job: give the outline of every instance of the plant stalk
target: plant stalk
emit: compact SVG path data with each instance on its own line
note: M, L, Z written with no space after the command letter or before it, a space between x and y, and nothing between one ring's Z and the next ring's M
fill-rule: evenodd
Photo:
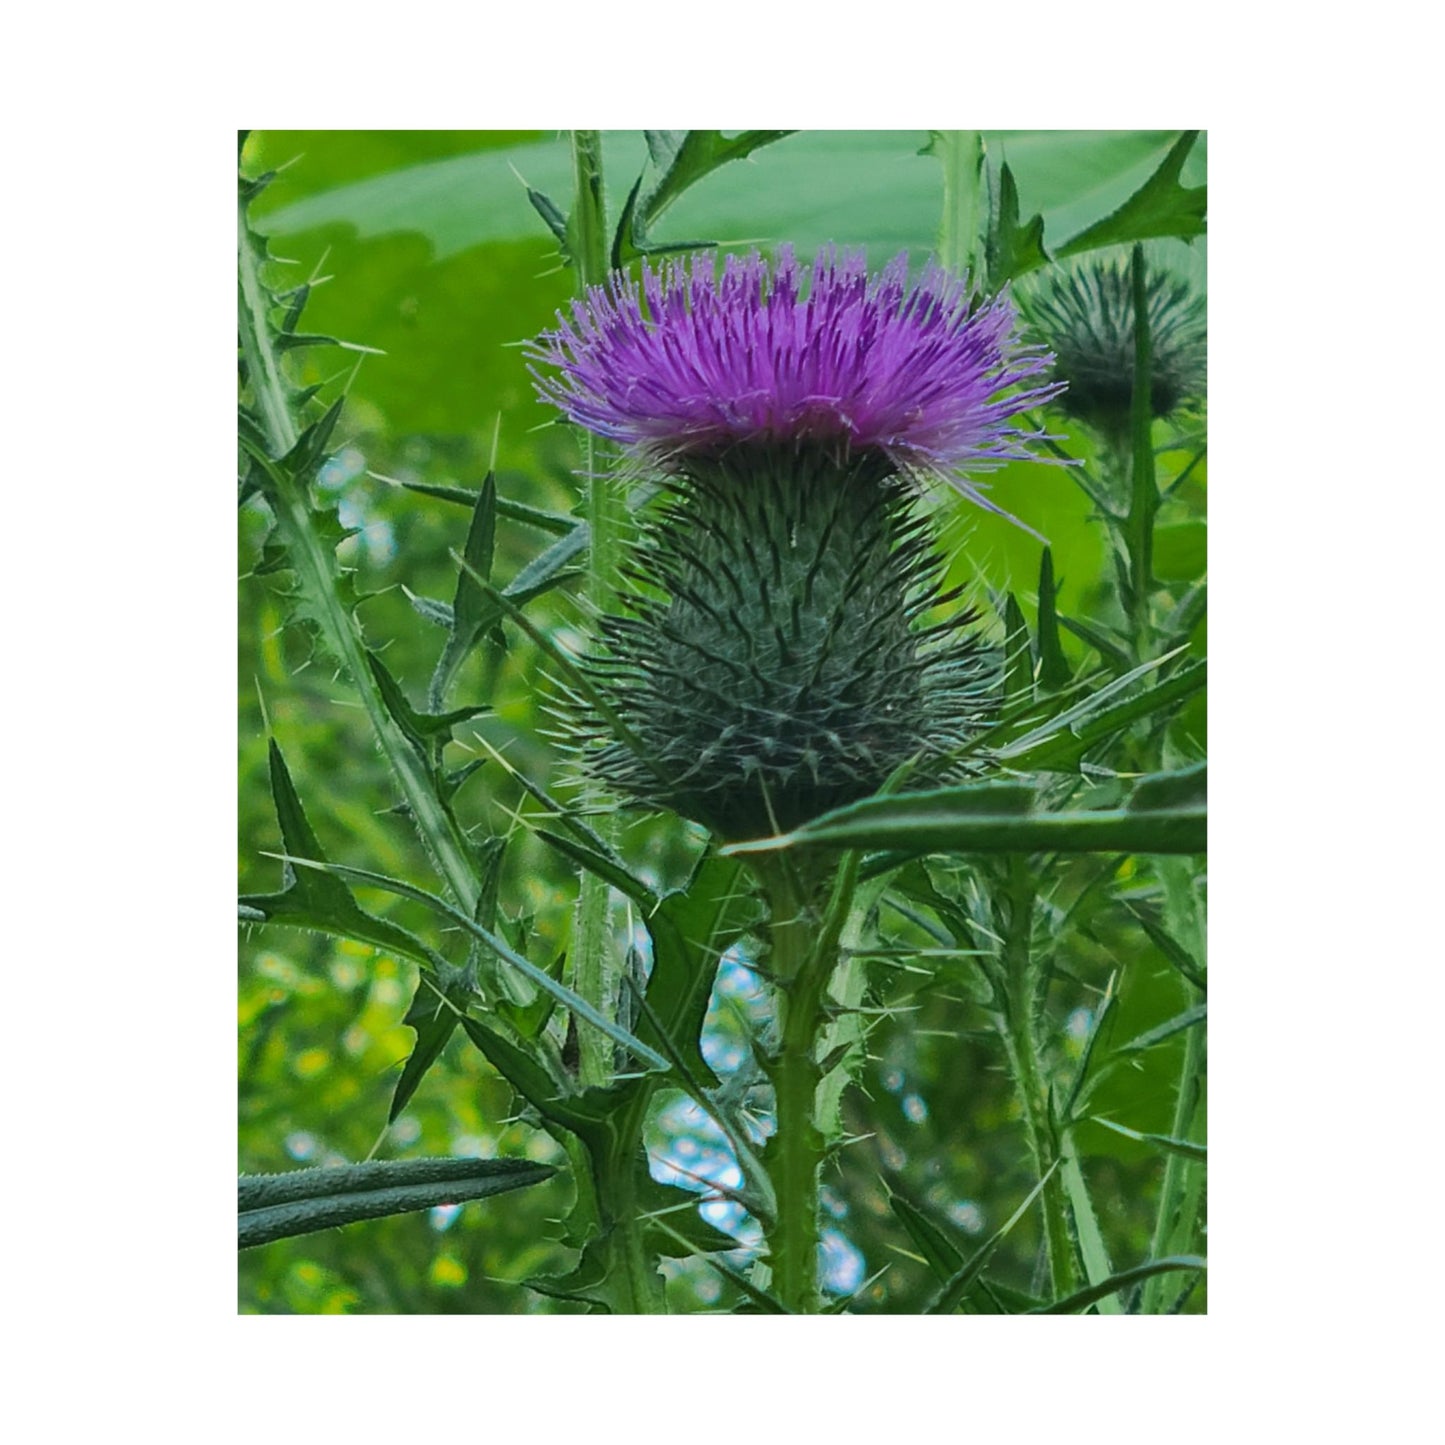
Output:
M572 131L571 138L574 172L573 205L568 227L579 293L604 283L607 273L606 219L599 131ZM598 614L611 609L621 546L624 503L614 478L604 475L601 449L590 431L584 439L584 473L587 490L586 513L590 529L589 558L585 589L587 601ZM615 1014L617 979L611 960L610 891L607 882L584 870L581 877L574 932L573 986L580 996L610 1018ZM579 1074L583 1085L603 1085L612 1073L612 1043L606 1036L584 1024L579 1026ZM599 783L587 781L582 801L584 809L600 808L606 801ZM598 831L607 843L615 843L617 830L614 815L606 813L598 819Z
M791 1313L819 1313L819 1177L826 1151L826 1139L818 1127L817 1106L822 1073L816 1057L818 1038L825 1023L824 996L838 958L838 944L856 879L856 855L851 855L836 875L833 900L824 916L817 906L827 880L816 875L816 860L800 855L763 856L752 865L769 909L770 966L780 1003L780 1051L767 1067L774 1086L777 1130L767 1155L778 1211L767 1236L774 1294Z
M936 131L931 133L931 149L940 161L943 171L943 209L939 241L939 263L954 274L974 276L978 262L977 251L980 228L979 206L984 148L982 134L976 131Z
M665 1301L655 1263L646 1247L636 1192L637 1169L647 1169L640 1146L631 1150L625 1141L640 1140L651 1089L642 1088L616 1125L619 1144L610 1162L597 1164L596 1195L602 1229L610 1232L607 1248L618 1274L624 1309L636 1314L665 1313ZM590 532L585 598L596 614L612 610L624 539L625 501L615 478L607 474L605 450L589 431L582 442L587 516ZM605 283L608 273L607 226L600 131L571 131L574 189L567 237L579 294ZM580 996L608 1018L616 1018L620 975L613 948L610 887L606 881L583 869L574 924L573 987ZM601 1032L582 1022L578 1027L580 1083L588 1087L607 1085L613 1074L613 1043ZM586 780L581 801L584 810L599 810L595 829L606 843L614 846L619 832L615 813L604 810L609 799L596 779Z
M337 658L357 694L402 791L423 845L461 907L474 909L480 890L479 874L471 846L455 820L436 795L426 764L388 712L368 662L355 618L335 592L336 557L315 526L310 498L285 466L272 472L277 499L275 513L297 581L329 651ZM270 301L259 275L260 260L247 223L246 204L242 200L239 216L239 325L241 341L268 447L275 458L282 458L295 446L299 435L267 317Z
M1079 1289L1081 1280L1069 1222L1066 1186L1062 1172L1055 1167L1062 1154L1051 1112L1049 1089L1038 1036L1046 979L1041 960L1031 948L1032 920L1037 881L1024 855L1016 854L1008 857L1007 895L1009 911L1002 958L1006 1011L1002 1031L1023 1112L1031 1154L1040 1179L1046 1177L1041 1197L1050 1279L1055 1300L1064 1298Z

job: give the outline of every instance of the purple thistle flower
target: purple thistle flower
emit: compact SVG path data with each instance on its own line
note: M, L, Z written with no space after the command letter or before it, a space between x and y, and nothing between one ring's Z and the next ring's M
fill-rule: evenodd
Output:
M1014 340L1015 309L1006 294L980 302L963 281L930 262L916 285L907 285L907 252L897 256L870 282L863 252L820 251L812 268L800 268L786 245L773 268L758 254L728 257L719 278L711 255L642 269L641 285L620 273L576 303L532 348L531 359L558 369L555 377L533 370L539 393L579 425L621 444L641 460L669 471L739 444L809 443L855 458L874 452L907 477L943 476L989 510L998 510L956 473L1032 457L1027 444L1043 435L1016 427L1018 414L1058 394L1058 384L1022 385L1049 370L1049 352Z

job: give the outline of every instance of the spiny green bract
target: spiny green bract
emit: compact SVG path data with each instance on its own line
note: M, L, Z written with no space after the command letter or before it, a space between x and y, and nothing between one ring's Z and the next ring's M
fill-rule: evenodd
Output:
M696 458L666 484L674 495L649 524L628 574L639 590L626 600L626 613L601 619L603 649L588 663L594 679L637 743L621 743L601 725L582 728L594 770L625 796L642 803L665 806L731 840L764 836L875 792L901 763L918 757L924 770L975 734L985 719L998 667L995 654L963 629L975 616L964 608L929 626L923 614L958 595L939 593L942 560L932 551L930 521L917 510L915 493L879 453L839 456L813 446L741 445Z

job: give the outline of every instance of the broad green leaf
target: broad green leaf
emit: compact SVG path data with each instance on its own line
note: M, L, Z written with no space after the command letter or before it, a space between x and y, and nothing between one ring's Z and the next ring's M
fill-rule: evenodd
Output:
M381 1161L263 1176L241 1176L238 1189L238 1242L241 1249L262 1245L278 1239L329 1229L364 1220L478 1199L543 1182L557 1172L552 1167L523 1160L443 1159Z
M928 139L926 131L816 131L797 132L781 144L760 149L744 168L723 168L690 187L671 209L665 233L650 237L659 246L705 236L727 245L791 241L805 254L828 242L868 246L881 258L905 247L924 254L935 244L941 194L936 163L920 153ZM553 138L469 154L386 172L269 210L263 223L270 234L292 234L339 222L354 226L364 238L410 231L425 236L440 260L490 241L525 241L538 235L538 220L527 190L563 196L572 190L571 158L565 139ZM1156 172L1176 135L1166 131L984 132L988 150L1008 161L1022 205L1040 213L1050 234L1071 235L1116 210ZM610 178L639 175L650 155L642 132L606 132L603 137L604 164Z
M1071 1314L1086 1308L1099 1300L1156 1275L1172 1271L1206 1269L1208 1264L1202 1257L1190 1255L1183 1255L1154 1260L1122 1272L1099 1284L1090 1286L1065 1299L1031 1310L1032 1314Z
M1044 806L1033 783L989 781L927 791L875 797L828 813L786 836L731 845L722 851L730 855L801 846L884 849L906 852L1079 852L1198 853L1206 849L1205 770L1203 765L1170 774L1154 774L1138 780L1125 806L1096 810L1050 811Z
M1061 259L1094 249L1159 237L1176 237L1187 240L1205 234L1206 186L1185 188L1179 181L1186 161L1201 132L1184 131L1149 180L1118 209L1065 242L1056 252Z

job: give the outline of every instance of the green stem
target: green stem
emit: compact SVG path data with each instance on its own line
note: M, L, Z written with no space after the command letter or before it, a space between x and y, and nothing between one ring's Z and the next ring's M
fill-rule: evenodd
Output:
M273 469L276 501L275 514L297 582L321 631L325 645L340 663L358 696L400 787L423 845L459 903L469 911L475 907L481 884L471 846L450 812L439 801L426 764L388 712L368 662L355 617L336 592L337 562L331 546L318 533L309 496L285 466ZM245 201L240 206L238 251L241 343L248 365L256 406L273 457L284 457L296 443L299 435L267 314L271 300L260 279L260 253L248 226Z
M1002 1023L1006 1049L1022 1106L1030 1149L1039 1178L1047 1177L1041 1197L1051 1284L1055 1299L1065 1298L1080 1287L1080 1276L1069 1224L1066 1186L1061 1171L1054 1167L1062 1155L1051 1114L1048 1084L1038 1036L1046 979L1041 960L1031 949L1032 917L1037 881L1024 855L1009 855L1007 891L1009 911L1002 958L1006 1016Z
M1193 1242L1196 1222L1182 1207L1191 1191L1189 1186L1204 1167L1200 1161L1171 1153L1167 1158L1151 1247L1151 1258L1162 1258L1170 1254L1182 1252ZM1171 1132L1174 1138L1189 1139L1194 1137L1198 1112L1202 1101L1207 1036L1204 1027L1188 1029ZM1141 1313L1158 1313L1166 1283L1154 1284L1152 1280L1146 1284L1141 1301ZM1197 1003L1197 991L1190 989L1191 999Z
M635 1104L618 1120L615 1165L599 1166L596 1182L599 1211L627 1310L640 1314L665 1312L665 1302L655 1264L645 1243L636 1192L637 1170L647 1168L639 1150L625 1141L641 1139L650 1089L639 1089ZM582 447L590 546L584 596L597 614L612 610L626 522L625 498L594 435L587 433ZM579 294L605 283L608 273L607 227L600 132L574 129L571 134L574 181L573 204L568 224L570 248ZM619 976L613 956L610 888L606 881L587 871L582 871L574 930L573 987L579 995L605 1016L615 1019ZM605 1035L583 1023L579 1027L579 1077L584 1086L604 1086L612 1075L613 1044ZM582 801L584 809L605 808L606 793L593 779L586 782ZM595 829L606 843L616 844L618 829L614 812L602 812Z
M816 872L816 860L796 855L759 858L753 866L768 906L770 949L768 962L779 997L781 1047L768 1069L775 1089L777 1130L769 1150L769 1166L778 1208L768 1234L773 1293L793 1313L806 1314L819 1312L819 1178L827 1143L817 1124L818 1091L823 1076L817 1060L817 1041L824 1024L823 998L838 958L839 937L856 878L856 854L847 859L837 875L833 901L824 917L817 906L828 880Z
M1203 1162L1172 1153L1166 1160L1151 1249L1152 1258L1188 1251L1195 1243L1198 1207L1202 1198ZM1166 923L1174 937L1187 949L1202 972L1205 964L1206 945L1200 907L1186 859L1157 860L1164 891ZM1188 1029L1170 1134L1177 1139L1198 1139L1201 1134L1206 1070L1207 1032L1203 1027ZM1140 1300L1142 1313L1157 1313L1161 1306L1167 1281L1147 1281ZM1198 988L1185 984L1187 1006L1198 1005L1204 999Z
M984 151L982 135L975 131L936 131L931 133L932 151L942 164L944 198L939 243L939 263L956 274L973 273L977 263L980 187Z
M1152 569L1154 528L1159 502L1152 437L1152 343L1149 324L1146 268L1142 245L1135 243L1131 263L1135 351L1134 379L1131 406L1130 504L1125 526L1130 567L1130 622L1137 660L1144 661L1152 652L1151 604L1154 582Z
M607 273L606 219L599 131L573 131L574 195L569 231L579 293L604 283ZM595 437L586 432L584 444L584 471L587 489L586 511L590 530L588 573L585 586L587 601L599 613L611 610L625 509L615 478L603 474L603 461ZM611 965L610 892L607 882L584 871L581 878L576 918L573 985L579 995L610 1017L614 1011L617 979ZM583 1085L601 1085L611 1076L612 1044L604 1035L586 1026L579 1026L579 1072ZM582 806L597 808L606 802L601 788L594 782L587 783ZM616 842L616 819L609 813L598 819L600 835L609 843Z

